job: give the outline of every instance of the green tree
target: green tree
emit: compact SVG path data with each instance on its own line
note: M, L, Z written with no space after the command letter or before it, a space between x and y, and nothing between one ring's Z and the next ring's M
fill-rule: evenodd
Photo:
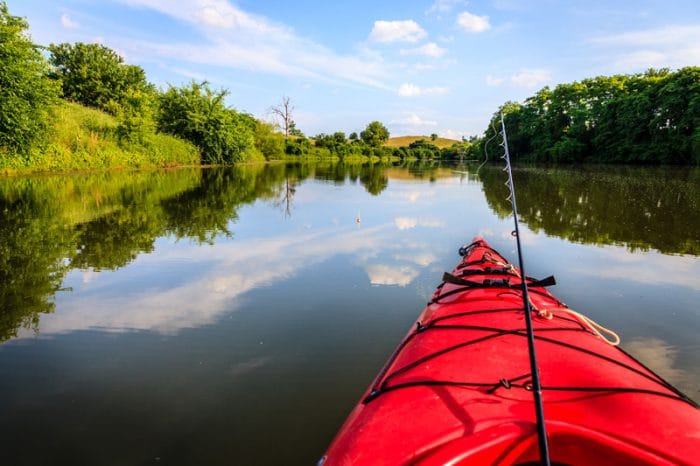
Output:
M251 156L254 151L253 129L249 124L249 117L226 107L223 100L229 92L225 90L215 91L210 88L207 82L197 83L193 81L187 86L181 88L171 87L159 97L159 107L157 122L160 131L181 137L193 143L200 149L203 163L228 164L244 160Z
M143 143L147 137L155 132L155 121L154 117L156 101L156 95L152 92L136 89L128 89L123 97L122 102L117 114L118 125L117 126L117 133L120 141L125 140L131 142Z
M361 139L370 146L375 147L380 147L388 140L390 135L388 130L381 122L377 121L372 121L360 134Z
M557 86L553 90L546 87L521 103L508 102L495 114L480 146L491 151L500 140L491 137L500 130L500 112L503 112L512 157L545 162L602 162L687 164L700 162L697 141L700 131L700 67L686 67L673 73L667 69L656 70L652 69L640 74L630 75L603 76Z
M289 125L289 135L294 136L301 137L305 137L305 136L301 130L296 127L296 123L292 120Z
M275 130L275 125L258 120L255 121L254 135L255 147L265 158L267 160L281 159L284 155L285 151L285 140L284 136Z
M32 43L26 32L28 25L26 21L10 14L6 4L3 0L0 4L0 156L2 156L3 149L11 154L16 153L26 154L32 146L39 142L45 134L49 117L50 104L57 98L59 90L53 81L45 77L49 67L37 46Z
M144 70L139 66L125 64L122 57L109 48L99 44L87 44L78 42L74 44L65 43L49 45L49 50L51 54L50 60L54 68L52 75L61 81L64 97L87 106L96 107L116 115L119 105L126 97L129 89L144 90L150 86L146 80Z

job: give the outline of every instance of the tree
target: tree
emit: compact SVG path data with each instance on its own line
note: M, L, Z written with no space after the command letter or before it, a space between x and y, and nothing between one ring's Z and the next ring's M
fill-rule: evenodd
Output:
M302 131L296 127L296 123L292 120L289 125L289 135L294 136L301 137L305 137Z
M129 89L144 90L149 87L145 77L145 71L140 66L124 64L123 58L114 51L100 44L87 44L78 42L72 45L68 43L52 44L48 47L51 54L50 60L54 68L52 75L61 81L64 97L87 106L96 107L116 115L118 106L126 96Z
M351 132L348 138L350 141L354 141L358 140L358 134L355 132Z
M383 124L378 121L372 121L360 134L361 139L367 144L372 147L380 147L388 140L390 135L388 130Z
M432 141L436 141L438 138L438 134L436 133L432 133L430 137Z
M269 111L272 115L281 120L281 125L284 129L285 137L288 138L290 134L290 130L296 128L292 119L292 113L294 108L289 97L283 96L280 103L269 108Z
M255 124L254 135L255 146L259 153L263 155L266 160L271 160L283 158L285 151L285 141L283 136L277 131L275 129L273 125L259 120L256 120Z
M215 91L210 88L207 82L197 83L193 81L188 85L181 88L171 87L159 97L159 107L157 122L160 131L178 136L190 141L200 149L203 163L222 164L232 163L246 159L254 148L253 128L249 125L249 117L225 106L224 99L229 92L225 90Z
M48 63L43 57L38 47L33 44L25 32L28 28L28 23L23 19L10 14L6 4L3 0L0 4L0 156L3 148L11 153L25 153L44 137L49 118L50 104L54 102L59 93L59 89L53 81L46 77L48 70Z
M131 142L143 143L147 135L155 133L155 123L154 116L156 95L150 92L134 89L129 89L125 94L117 114L117 134L120 140L125 140Z

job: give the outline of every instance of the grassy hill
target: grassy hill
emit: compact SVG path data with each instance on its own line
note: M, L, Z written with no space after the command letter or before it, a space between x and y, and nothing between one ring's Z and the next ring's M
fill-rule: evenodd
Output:
M27 158L0 152L0 173L12 173L18 171L54 171L82 169L162 167L184 165L199 165L199 150L190 143L169 135L156 133L151 130L144 133L140 141L132 141L120 140L118 136L118 122L116 118L102 111L66 101L60 101L52 111L53 115L47 143L44 147L33 149Z
M386 147L407 147L412 143L420 139L423 139L435 145L440 148L444 148L449 147L456 143L461 141L445 138L438 137L435 141L431 140L430 136L402 136L398 137L393 137L388 140L385 144Z

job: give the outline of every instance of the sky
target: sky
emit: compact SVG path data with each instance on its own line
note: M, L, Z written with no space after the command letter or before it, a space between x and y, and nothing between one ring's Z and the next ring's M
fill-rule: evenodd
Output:
M329 1L285 0L6 0L11 13L28 19L32 39L37 43L98 42L120 53L127 63L143 67L150 82L162 88L206 80L217 89L228 89L227 105L265 120L273 120L269 110L286 96L292 100L295 125L308 136L338 131L359 132L375 119L386 125L392 136L433 134L456 139L482 134L494 112L506 101L522 101L542 88L602 75L637 73L650 68L700 66L700 4L695 0L580 1L522 0Z

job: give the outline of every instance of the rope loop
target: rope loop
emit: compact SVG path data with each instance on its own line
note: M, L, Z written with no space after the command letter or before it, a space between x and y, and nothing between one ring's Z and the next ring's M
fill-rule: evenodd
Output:
M603 326L587 316L571 309L563 307L559 308L542 309L538 309L531 304L532 309L536 311L538 316L545 319L550 320L553 318L555 312L569 314L578 320L582 325L611 346L618 346L621 340L618 334L612 330Z

